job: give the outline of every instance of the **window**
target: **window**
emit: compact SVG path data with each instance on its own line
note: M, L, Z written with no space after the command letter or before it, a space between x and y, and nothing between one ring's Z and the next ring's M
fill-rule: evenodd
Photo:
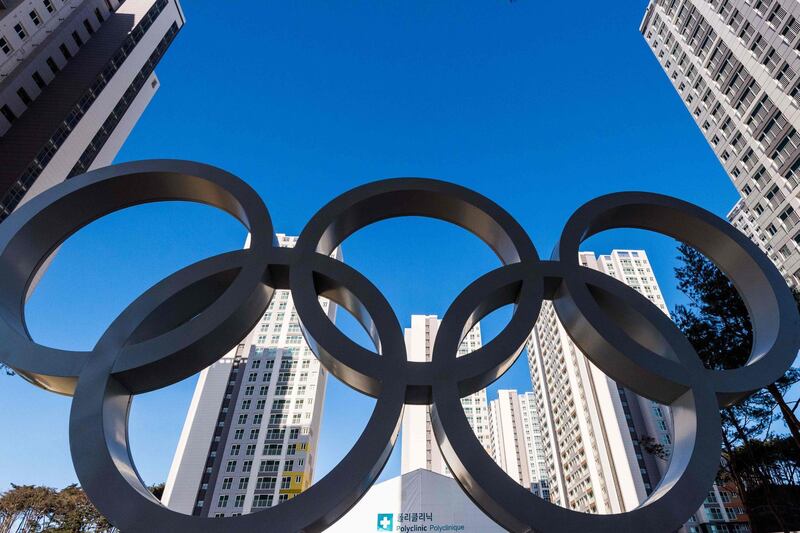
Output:
M227 507L229 496L227 495L221 495L218 500L217 506L221 508Z
M253 440L257 439L259 435L259 429L257 428L255 429L251 429L249 438Z
M787 162L788 158L797 151L798 147L800 147L800 136L794 128L791 128L790 130L781 142L777 146L771 157L776 163L777 165L781 165Z
M789 42L793 42L794 40L800 32L800 22L793 16L791 16L784 27L781 31L781 36Z
M240 414L238 418L238 424L246 424L247 422L248 415L246 414Z
M247 477L242 477L244 478L240 478L238 486L239 491L240 490L245 490L248 488L249 478Z
M798 158L787 171L784 177L789 183L792 188L797 187L800 183L800 158Z
M786 17L787 12L778 2L771 12L767 20L773 27L778 28Z
M753 173L752 179L758 188L761 188L763 185L761 181L766 173L764 166L760 166L757 171Z
M260 490L271 490L275 488L276 484L276 477L258 477L256 489Z
M72 56L65 44L62 43L59 47L59 49L61 52L65 60L70 60Z
M95 8L94 13L96 17L98 22L102 24L104 21L104 19L101 12L99 8Z
M233 478L224 478L223 481L222 486L222 490L227 490L231 488L233 480Z
M48 57L47 61L46 62L51 71L54 75L59 71L59 69L52 57Z
M39 73L38 71L34 71L33 75L32 73L32 78L36 84L39 89L43 89L46 85L45 81L43 79Z
M264 508L270 506L272 502L272 495L267 495L261 494L259 495L255 495L253 502L253 508Z
M241 445L237 444L233 444L235 445L232 445L230 451L230 455L234 456L239 454Z
M707 506L706 509L706 514L709 520L724 520L719 506Z
M251 456L255 455L255 448L256 448L255 444L251 444L247 446L246 450L246 454L247 456Z
M26 31L22 25L18 23L18 24L15 25L13 29L17 33L18 37L22 40L26 39L27 35Z
M5 37L0 37L0 49L4 54L8 55L13 50L11 46Z
M30 11L29 16L34 26L39 26L41 23L41 19L37 12L35 10L31 10L33 11Z
M17 94L20 99L25 106L29 106L32 102L32 100L25 89L21 87L17 90Z
M251 406L251 400L249 399L245 399L247 400L243 400L241 405L241 409L246 410L250 408Z
M43 3L48 13L53 13L55 10L53 5L52 0L43 0Z
M773 117L768 120L757 140L765 149L771 145L777 138L783 129L787 124L786 120L780 112L777 112Z
M243 462L242 471L242 472L247 473L251 472L253 460L247 460Z
M9 123L13 123L16 119L16 115L13 112L9 107L8 105L4 105L0 108L0 112L4 116Z
M226 472L228 473L235 472L236 468L236 461L228 461L227 465L226 466Z
M796 74L789 64L790 63L785 63L778 72L776 76L776 80L783 90L786 91L789 87Z
M84 46L83 45L83 41L79 35L76 31L73 31L71 35L74 41L78 47Z
M795 226L800 219L800 218L791 206L789 206L780 213L779 217L788 230Z
M755 99L756 95L760 90L760 86L753 80L751 80L737 100L735 106L736 111L741 115L746 111Z
M243 507L245 498L245 494L240 494L242 495L238 495L235 497L234 506L238 508Z
M259 467L259 472L278 472L279 462L278 460L267 460L265 461L261 461Z
M84 19L83 23L84 27L89 35L93 35L94 31L94 29L88 19Z
M263 451L264 455L280 455L281 453L282 445L278 444L266 444Z
M777 67L780 57L775 48L771 48L769 52L764 57L761 62L767 69L771 75Z
M241 440L243 437L244 433L244 429L240 428L238 429L236 429L234 435L234 440Z

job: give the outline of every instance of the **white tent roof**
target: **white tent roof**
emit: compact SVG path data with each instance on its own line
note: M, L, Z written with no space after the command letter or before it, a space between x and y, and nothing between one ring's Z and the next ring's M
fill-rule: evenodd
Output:
M326 531L334 533L361 533L387 531L406 533L428 532L501 533L505 531L480 511L463 492L454 479L424 469L419 469L374 485L351 511Z

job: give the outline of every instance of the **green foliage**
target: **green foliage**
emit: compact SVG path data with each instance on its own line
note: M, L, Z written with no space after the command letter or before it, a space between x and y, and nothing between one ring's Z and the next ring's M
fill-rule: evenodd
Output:
M689 340L706 367L717 370L741 367L747 362L752 346L752 328L746 306L731 282L714 264L692 247L682 244L679 248L679 259L681 263L675 270L678 287L689 299L689 304L676 306L673 313L673 319ZM776 417L774 394L765 389L755 394L749 399L723 412L723 419L726 436L734 445L768 431ZM790 368L776 384L779 393L783 394L793 384L800 380L800 372L795 368Z
M12 485L11 489L0 495L0 533L109 533L117 531L96 509L79 486L71 485L59 491L48 487L25 485ZM164 483L149 488L159 500L163 494Z
M640 445L645 452L655 457L665 461L669 459L670 455L670 450L665 446L657 441L654 437L647 435L639 437L639 441Z
M800 445L797 436L797 420L786 406L783 396L789 387L800 380L798 369L792 368L777 382L736 405L722 409L723 435L723 466L719 474L720 481L733 483L739 492L755 531L787 531L795 526L796 508L785 504L787 500L798 494ZM692 344L705 366L710 369L720 370L742 367L749 358L753 341L752 327L746 306L731 282L711 261L690 246L682 245L678 248L680 265L675 269L679 289L689 298L689 304L676 306L673 313L673 319ZM782 415L793 436L777 438L771 436L773 422ZM796 292L795 299L800 301Z

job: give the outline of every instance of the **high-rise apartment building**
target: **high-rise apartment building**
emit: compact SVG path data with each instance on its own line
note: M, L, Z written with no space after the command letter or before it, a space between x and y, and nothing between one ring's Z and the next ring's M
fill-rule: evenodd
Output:
M527 348L535 401L539 414L551 502L579 511L604 514L630 511L639 506L655 489L667 468L672 445L673 426L669 408L642 397L619 385L592 364L570 339L550 302L545 302L535 327L527 343ZM598 256L591 252L580 252L580 265L600 271L625 283L647 298L667 315L668 311L645 250L614 250L610 254ZM714 531L749 532L747 522L742 520L740 507L729 504L739 496L714 485L703 505L681 530L690 533L709 530L700 524L709 524Z
M648 5L640 30L673 85L742 197L729 213L729 220L765 251L792 285L800 285L800 208L798 196L800 189L800 35L800 4L795 0L653 0Z
M154 69L185 22L178 0L1 0L0 5L0 166L0 222L23 201L66 179L111 162L159 86Z
M430 419L430 410L428 406L407 405L404 410L402 425L401 448L402 446L401 469L403 474L422 468L444 475L451 475L438 447L433 432ZM423 362L431 360L436 335L441 321L434 315L412 315L410 328L405 328L405 342L409 361ZM491 447L488 409L485 389L461 399L462 405L472 428L484 448L490 453ZM476 350L482 346L480 326L476 325L467 335L459 348L458 357Z
M638 396L618 385L590 362L573 343L558 319L551 302L545 302L539 319L526 345L536 406L540 415L543 446L549 484L550 500L562 506L583 512L604 513L619 513L636 508L654 489L667 465L666 461L648 453L646 449L648 443L670 447L671 419L665 408ZM611 254L597 257L592 252L581 252L579 260L582 265L599 270L626 283L640 292L666 313L666 306L646 254L640 250L614 250Z
M489 403L489 417L491 437L491 454L496 463L515 481L526 488L530 488L530 472L528 450L525 440L524 421L518 395L516 390L506 390L500 389L498 393L498 398Z
M545 500L550 500L547 470L540 419L534 392L529 391L517 396L520 406L529 470L530 490Z
M258 325L236 348L200 374L166 484L163 501L170 508L183 513L205 516L230 516L257 511L291 498L308 487L313 479L326 385L326 372L305 342L290 291L278 290ZM331 320L335 320L336 305L325 299L320 299L323 308ZM278 233L280 246L293 247L297 239Z
M530 391L520 395L516 390L499 390L497 399L491 401L489 407L491 439L491 454L496 463L513 479L542 498L549 500L549 495L546 466L540 424L534 395Z

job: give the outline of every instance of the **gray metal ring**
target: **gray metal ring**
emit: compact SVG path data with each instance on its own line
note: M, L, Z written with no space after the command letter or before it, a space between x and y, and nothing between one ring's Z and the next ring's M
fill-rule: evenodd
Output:
M800 347L799 318L790 291L766 257L727 223L696 207L673 198L643 193L610 194L585 205L569 220L553 257L561 261L540 261L526 233L507 212L483 196L457 185L417 177L378 181L349 191L322 208L302 231L294 250L274 246L272 226L264 204L244 182L222 170L192 162L146 161L110 167L81 176L50 189L13 213L0 227L0 359L40 387L74 396L70 424L70 440L74 465L88 496L113 524L127 531L321 531L340 517L362 497L377 478L397 439L403 404L430 404L437 442L462 489L491 517L510 531L617 530L624 528L668 531L679 526L702 502L719 465L720 426L717 402L727 404L780 377ZM133 396L180 381L210 364L235 345L253 328L277 289L291 289L306 340L325 368L355 389L377 398L375 409L355 447L334 470L297 497L260 513L220 520L182 515L166 508L151 496L136 472L127 436L127 418ZM458 399L494 382L515 362L536 320L542 299L550 299L573 340L602 371L643 396L672 405L676 431L674 449L666 476L644 506L620 515L584 515L539 500L507 477L482 449L470 427ZM252 233L251 247L198 262L155 285L128 307L112 324L92 352L64 352L31 342L24 323L24 303L30 281L47 256L72 233L99 217L124 207L160 200L186 200L214 205L237 217ZM619 281L575 264L579 245L587 236L613 227L637 227L661 232L691 243L720 265L743 295L755 327L754 354L745 368L715 373L704 369L689 343L668 318L642 296ZM426 216L454 223L478 236L494 250L504 265L476 280L457 297L443 318L431 363L408 362L400 324L381 292L360 273L328 256L346 237L374 222L398 216ZM493 310L508 304L515 306L510 322L497 337L472 354L456 359L459 343L474 324ZM318 306L318 297L326 296L355 316L373 339L375 351L361 348L339 331Z
M560 260L565 264L564 290L568 297L557 299L554 303L557 313L590 359L597 364L600 358L613 353L618 360L621 355L635 361L635 365L608 367L609 375L637 391L664 403L686 390L687 383L682 384L666 362L661 369L650 368L665 354L658 354L634 341L604 315L598 312L597 303L583 281L576 260L580 244L586 239L602 231L617 228L635 228L653 231L673 237L694 247L714 262L730 279L746 304L753 327L753 348L747 364L741 368L706 371L706 379L713 383L721 406L731 405L779 379L794 361L800 341L796 303L778 270L754 243L724 220L699 207L671 197L652 193L630 192L603 196L586 203L571 216L553 253L553 259Z
M91 356L91 352L67 351L46 347L32 341L25 325L24 306L30 284L40 267L54 250L72 234L95 220L120 209L154 201L182 200L209 204L230 213L249 229L252 236L250 249L238 252L242 259L235 281L204 313L155 339L126 346L118 358L114 369L134 392L144 392L171 384L172 372L187 377L213 363L219 355L220 339L234 332L243 336L258 317L257 309L265 305L268 293L258 290L274 237L272 225L267 210L258 195L242 180L217 168L195 162L154 160L122 164L101 169L76 177L46 191L22 206L4 222L0 231L0 352L0 359L23 377L47 390L72 395L77 378Z
M719 468L719 452L721 444L720 417L713 391L705 381L705 374L694 350L668 317L637 292L623 283L592 269L585 269L582 278L598 298L598 313L625 313L626 325L635 328L640 336L656 346L674 342L673 353L684 367L684 380L691 388L669 402L673 412L675 431L674 445L668 471L647 501L634 511L609 515L597 515L578 512L549 503L529 491L510 478L485 451L472 430L460 402L459 376L440 374L434 389L431 420L436 438L446 462L464 491L488 514L503 527L514 532L600 531L609 533L628 530L641 531L674 531L702 504ZM530 277L544 279L544 298L555 302L562 297L564 263L543 261L535 265L524 264L501 267L473 283L461 296L472 294L460 302L462 308L445 316L439 331L466 331L495 308L515 302L516 294L506 289L511 283ZM434 357L442 357L456 364L451 342L435 346ZM627 364L623 357L613 355L607 360L601 360L598 368L608 374L608 366ZM524 336L513 349L516 355L522 350L525 340ZM471 312L468 322L462 324L461 317ZM482 307L485 301L494 301L494 306ZM447 324L449 316L455 319Z
M231 282L230 270L237 260L236 252L210 258L185 268L159 283L130 305L110 327L98 343L92 361L82 372L75 391L70 420L70 439L73 462L81 484L99 510L123 531L161 532L200 531L219 533L235 530L246 532L322 531L352 507L376 480L389 457L399 432L404 392L402 383L384 385L365 429L353 448L333 470L300 495L277 506L252 514L220 519L185 515L167 508L152 496L136 470L128 441L127 421L134 394L112 373L116 356L131 338L158 338L165 326L164 322L181 322L192 317ZM266 277L265 284L272 283L271 289L288 288L285 272L294 254L282 254L281 263L270 265L274 275ZM206 286L216 286L203 301L197 301L197 295ZM350 303L344 300L336 303L347 307Z

